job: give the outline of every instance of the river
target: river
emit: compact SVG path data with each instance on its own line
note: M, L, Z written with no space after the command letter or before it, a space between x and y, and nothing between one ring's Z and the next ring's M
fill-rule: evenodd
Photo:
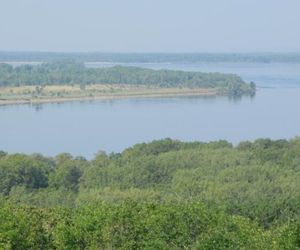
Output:
M237 73L245 80L257 82L258 90L254 98L247 97L237 100L230 99L226 97L160 98L129 99L106 101L61 103L62 104L46 104L35 106L23 105L0 106L0 149L8 152L39 153L51 156L65 152L90 158L101 149L110 152L119 152L126 148L135 144L168 137L185 141L207 141L224 139L236 144L241 141L248 140L252 141L258 138L287 139L300 135L300 64L250 63L226 63L192 64L150 63L146 64L124 64L158 69L162 68L209 72ZM88 67L105 67L114 65L106 63L87 63Z

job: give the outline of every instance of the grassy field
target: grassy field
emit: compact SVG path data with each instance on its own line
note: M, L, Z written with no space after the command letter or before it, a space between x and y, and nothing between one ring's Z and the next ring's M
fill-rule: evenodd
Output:
M73 85L62 85L36 86L4 87L0 88L0 105L30 103L57 102L84 100L110 99L136 97L153 97L176 96L209 96L217 94L217 89L192 88L166 88L130 85L104 84L96 84L83 86L79 84L75 84Z

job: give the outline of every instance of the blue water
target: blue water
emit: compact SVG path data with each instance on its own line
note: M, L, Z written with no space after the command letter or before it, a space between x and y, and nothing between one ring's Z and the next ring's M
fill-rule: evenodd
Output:
M300 64L251 64L181 64L142 64L134 65L158 69L162 68L233 73L241 75L246 81L255 81L259 87L257 94L254 98L245 97L239 100L233 100L226 97L208 98L152 98L89 102L78 102L58 104L45 104L37 106L24 105L0 106L0 149L8 152L41 153L52 156L62 152L66 152L91 158L98 150L119 152L136 143L169 137L186 141L192 141L196 140L207 141L223 139L236 143L245 140L254 140L261 137L275 139L284 138L288 139L300 135ZM103 67L103 63L91 66Z

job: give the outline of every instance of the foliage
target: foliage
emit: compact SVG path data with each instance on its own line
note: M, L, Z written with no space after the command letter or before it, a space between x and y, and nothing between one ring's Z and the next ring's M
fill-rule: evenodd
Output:
M119 66L104 68L87 68L83 64L73 61L60 61L58 62L47 63L35 66L31 65L24 65L16 67L4 63L0 64L0 86L13 86L36 85L36 93L42 93L42 85L53 85L57 84L64 85L80 84L80 88L84 90L86 84L120 84L143 85L159 87L178 87L201 88L214 88L218 89L220 93L235 96L240 96L244 94L253 95L255 92L255 84L246 84L239 76L232 74L210 73L190 72L167 70L155 70L140 68Z
M253 142L243 142L236 146L224 141L206 143L200 142L186 143L168 139L139 144L125 150L121 154L100 152L91 160L64 154L51 158L38 155L8 154L2 152L0 158L0 248L13 249L167 249L300 249L300 138L289 140L278 140L260 139Z
M7 202L0 207L0 247L7 249L284 249L299 249L299 226L295 225L273 230L265 230L249 220L238 216L227 215L223 212L213 207L209 208L197 202L187 204L183 203L177 204L136 203L132 201L126 201L119 204L110 204L100 203L96 205L88 205L79 207L75 209L61 208L40 208L25 206L15 206Z

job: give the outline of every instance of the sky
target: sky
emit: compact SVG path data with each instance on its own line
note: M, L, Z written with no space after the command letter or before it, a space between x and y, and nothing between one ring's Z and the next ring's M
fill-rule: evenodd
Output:
M0 51L30 51L101 52L239 52L300 52L300 0L142 0L0 0Z

